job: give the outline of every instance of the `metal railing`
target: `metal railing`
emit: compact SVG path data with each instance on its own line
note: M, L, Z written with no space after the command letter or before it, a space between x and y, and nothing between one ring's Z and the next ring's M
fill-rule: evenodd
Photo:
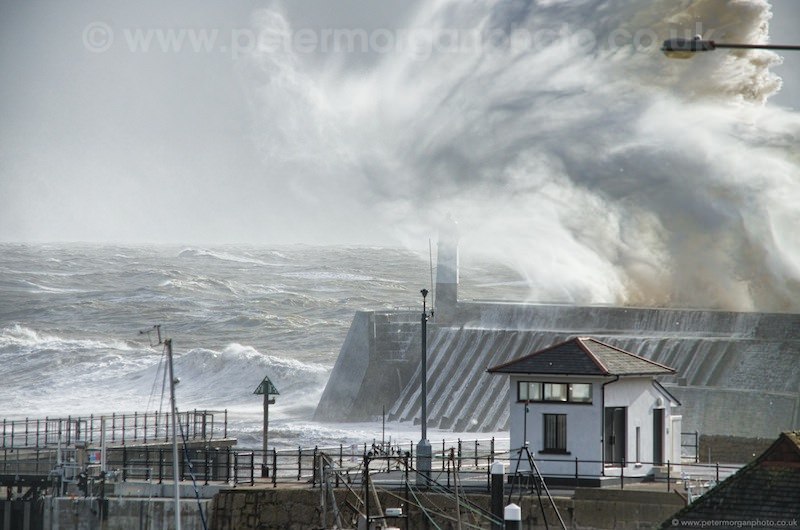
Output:
M74 445L77 441L91 444L99 444L104 434L106 445L141 444L167 442L171 440L171 431L172 413L154 411L141 413L77 416L54 418L47 417L43 419L2 420L2 438L0 438L0 448L43 448ZM187 439L198 440L208 440L228 437L227 410L195 410L178 413L178 420Z
M386 484L401 485L404 466L416 467L413 443L382 447L378 445L340 446L307 448L299 447L295 450L245 450L230 448L200 448L187 451L195 479L200 482L225 482L233 484L268 484L305 483L315 488L320 482L319 463L323 458L333 463L337 471L335 487L341 483L360 484L365 464L370 466L370 474ZM604 461L573 458L558 458L535 459L546 479L567 488L577 487L589 480L606 480L623 489L632 482L647 482L664 485L667 492L681 484L685 490L694 485L714 485L734 472L740 467L715 464L698 464L686 461L659 465L649 462L626 463L611 465ZM500 449L498 440L460 440L434 445L432 479L448 487L458 480L462 487L488 491L491 482L490 469L492 463L498 461L505 464L507 474L513 476L519 468L519 450ZM118 449L109 458L107 464L120 480L170 481L172 477L171 453L168 449L141 447ZM184 456L179 473L183 481L191 478L190 468ZM632 472L640 467L656 468L646 476ZM527 467L523 465L518 477L528 474ZM549 471L555 468L563 469L558 472Z
M681 432L681 453L683 458L688 458L693 459L695 463L699 463L699 441L700 437L699 432L695 431L696 432Z
M361 483L366 468L372 480L399 487L410 469L416 469L415 442L406 443L345 445L277 450L236 449L230 446L185 448L180 452L179 475L181 480L195 479L198 483L267 484L305 483L314 488L320 484L320 461L332 462L336 469L335 486ZM448 487L457 481L462 487L488 491L491 483L490 467L494 461L505 463L507 474L513 476L520 465L519 449L509 449L508 439L490 439L432 441L433 459L431 478ZM147 434L148 445L133 442L145 440L143 416L128 415L124 420L119 416L117 445L107 447L105 461L108 478L123 481L171 482L173 475L172 450L160 444L167 439L161 431L157 437ZM570 488L601 477L622 488L634 481L643 481L644 477L632 475L636 467L575 458L555 458L549 456L535 459L546 479ZM660 467L645 461L635 465L656 468L645 480L655 483L663 483L668 491L681 484L688 493L713 487L739 467L696 463L693 457L678 463L667 462ZM57 467L74 466L77 459L76 450L62 447L60 459L57 448L46 447L1 447L0 474L47 474ZM93 443L87 443L83 460L93 475L99 475L99 447L96 434ZM211 414L208 410L181 414L181 422L189 421L189 438L195 435L191 425L192 419ZM520 482L528 467L523 465L524 473L518 473ZM89 427L85 433L97 432Z

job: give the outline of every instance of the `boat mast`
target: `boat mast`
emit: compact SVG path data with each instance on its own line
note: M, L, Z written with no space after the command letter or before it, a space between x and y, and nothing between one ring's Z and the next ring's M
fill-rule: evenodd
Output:
M173 418L172 425L173 478L174 482L174 504L175 530L181 530L180 507L179 457L176 427L178 420L178 414L175 397L175 379L174 374L172 344L171 339L165 339L164 342L167 352L170 384L170 398Z

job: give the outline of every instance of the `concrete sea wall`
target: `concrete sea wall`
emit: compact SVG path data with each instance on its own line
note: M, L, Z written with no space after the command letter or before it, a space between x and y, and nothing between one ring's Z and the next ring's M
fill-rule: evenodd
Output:
M505 430L509 416L505 400L505 378L486 374L487 368L576 336L590 336L675 368L678 376L662 381L682 403L683 431L698 431L703 435L774 439L779 432L800 428L800 315L689 310L499 303L459 302L447 314L447 321L431 322L428 329L428 424L445 429L480 432ZM315 415L318 420L343 421L373 419L379 416L385 404L392 420L416 422L420 416L419 382L420 334L419 314L404 312L358 312Z

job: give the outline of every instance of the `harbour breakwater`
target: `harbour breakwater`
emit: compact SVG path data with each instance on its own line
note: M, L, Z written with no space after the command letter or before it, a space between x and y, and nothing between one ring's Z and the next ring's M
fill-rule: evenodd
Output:
M486 374L486 369L575 336L589 336L676 368L677 376L661 381L682 403L683 429L707 435L722 435L746 438L771 438L800 424L800 315L692 310L455 301L454 295L450 304L438 302L434 319L428 322L428 420L431 427L472 432L506 430L508 421L506 378ZM359 311L354 318L314 417L322 421L356 421L376 419L385 407L390 420L418 422L420 417L420 356L421 311Z

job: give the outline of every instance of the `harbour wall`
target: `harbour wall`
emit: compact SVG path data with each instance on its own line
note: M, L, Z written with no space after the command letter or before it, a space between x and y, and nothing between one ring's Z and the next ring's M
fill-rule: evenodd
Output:
M224 490L215 498L210 527L214 530L302 530L322 527L323 515L319 490L299 489L247 489ZM585 530L634 530L655 528L685 506L685 500L675 493L625 490L577 489L573 497L556 497L555 502L567 528ZM558 526L556 515L544 498L545 511L543 516L536 495L526 495L521 499L515 495L512 501L522 506L522 528L536 530ZM420 510L413 507L409 513L404 506L403 512L408 514L408 520L386 520L388 524L401 527L420 529L433 528ZM435 494L425 494L426 498L455 520L458 518L454 498ZM467 499L485 510L489 510L490 497L485 494L468 494ZM399 506L398 499L380 491L378 497L383 508ZM333 514L329 504L325 528L331 528L334 523ZM348 494L345 490L337 490L336 495L339 501ZM468 519L468 514L462 510L461 517L465 523ZM479 527L490 528L487 521Z
M221 490L211 499L182 499L181 504L181 525L183 530L202 530L203 524L199 509L201 505L209 530L306 530L310 528L332 528L335 522L330 496L326 510L322 507L321 490L305 488L277 488L249 487ZM554 501L567 528L579 530L634 530L654 528L685 506L685 499L674 492L578 488L572 497L555 497ZM171 498L126 497L108 498L102 501L95 498L64 498L46 498L44 504L44 526L39 526L34 522L31 528L82 530L169 530L174 528L174 504ZM511 501L522 507L522 528L536 530L558 526L556 513L543 497L544 513L535 495L527 494L521 498L516 494ZM388 519L387 524L418 529L434 528L420 509L405 504L402 510L407 519ZM425 492L426 502L454 520L459 518L454 497ZM381 492L376 494L382 508L397 507L403 504L403 492ZM489 510L490 496L482 493L468 493L465 498L484 510ZM472 517L462 506L460 516L463 522L471 521L482 528L490 528L489 522ZM344 488L334 492L339 506L345 506L344 499L354 500L354 496ZM343 509L341 516L346 528L353 519L353 514ZM439 517L437 521L440 525L445 521ZM373 504L373 514L379 513Z
M486 373L486 369L576 336L589 336L675 368L678 375L661 381L682 403L683 431L699 431L702 435L774 439L780 432L800 428L800 315L773 313L748 313L715 311L479 302L458 302L446 315L428 323L428 425L460 432L494 432L507 429L506 378ZM356 421L376 419L386 405L390 420L418 422L420 417L420 312L357 312L316 412L317 421Z

